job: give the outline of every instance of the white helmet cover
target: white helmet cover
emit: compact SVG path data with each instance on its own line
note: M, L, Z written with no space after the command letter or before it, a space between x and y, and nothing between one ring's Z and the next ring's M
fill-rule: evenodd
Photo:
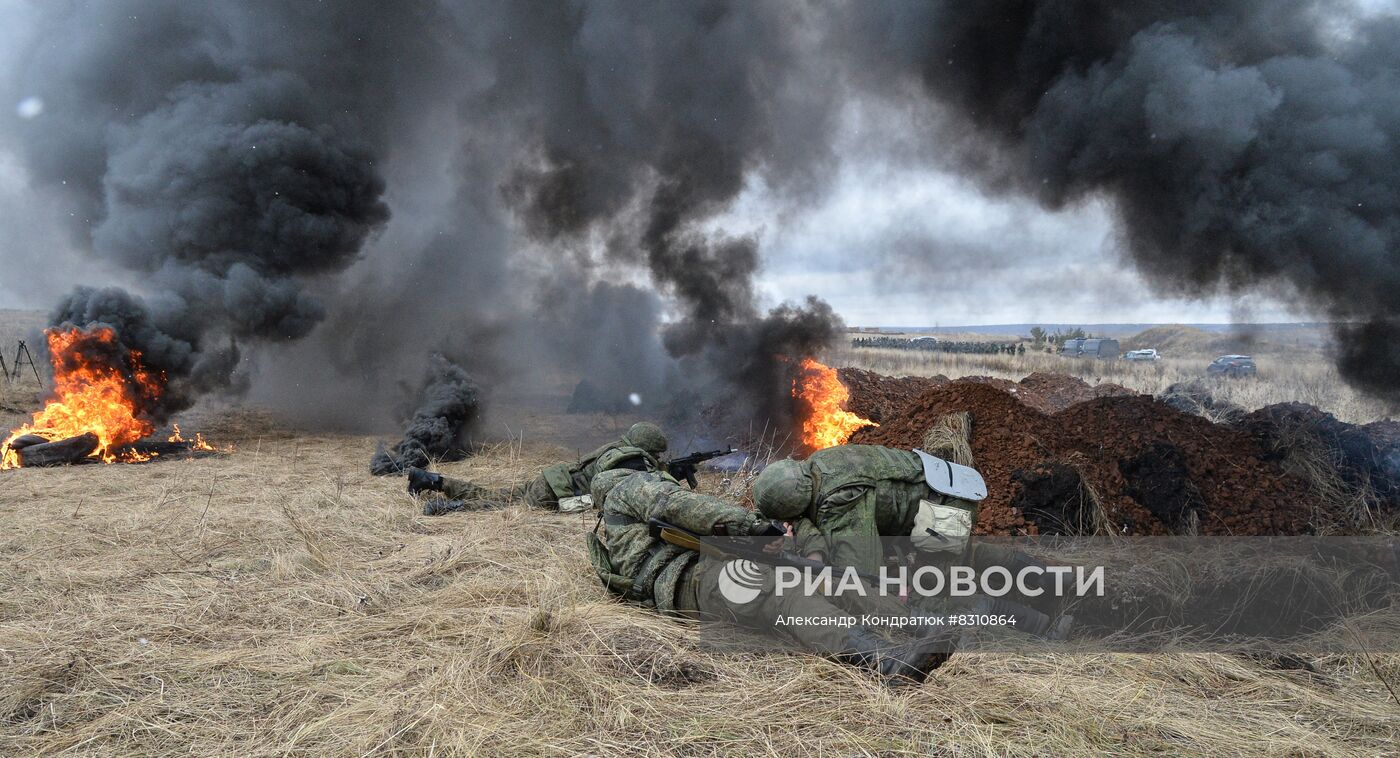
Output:
M929 454L919 449L913 450L922 461L926 481L933 490L941 494L968 501L977 502L987 498L987 488L983 477L973 468L948 461Z

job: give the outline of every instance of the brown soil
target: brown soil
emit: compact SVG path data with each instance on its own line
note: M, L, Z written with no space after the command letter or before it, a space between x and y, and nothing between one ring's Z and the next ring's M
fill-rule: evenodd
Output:
M982 504L977 531L991 535L1082 532L1093 526L1121 534L1295 534L1305 532L1311 508L1304 485L1283 472L1245 432L1181 412L1147 396L1132 395L1111 385L1095 388L1068 377L1033 375L1015 386L1003 380L959 380L928 389L882 426L859 431L850 442L916 447L929 427L942 415L965 410L972 418L971 447L991 494Z
M837 375L852 394L846 409L880 424L886 417L891 418L929 389L947 384L950 380L946 376L922 377L916 376L892 377L857 368L840 368ZM1046 413L1054 413L1079 403L1102 397L1128 396L1135 393L1125 387L1110 383L1091 385L1080 379L1069 375L1035 372L1018 382L987 376L964 376L960 381L982 383L1007 391L1029 406Z
M930 377L909 376L905 377L891 377L863 369L846 367L838 369L838 378L851 394L846 409L862 417L883 424L886 418L894 418L894 413L917 398L929 389L948 383L950 379L941 375Z
M1056 413L1077 404L1103 397L1124 397L1136 394L1131 390L1113 383L1091 385L1076 377L1062 374L1036 372L1022 379L1017 386L1017 397L1030 406L1045 413Z

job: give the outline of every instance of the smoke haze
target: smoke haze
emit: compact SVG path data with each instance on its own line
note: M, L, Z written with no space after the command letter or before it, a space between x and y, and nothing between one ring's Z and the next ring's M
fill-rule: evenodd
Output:
M1101 203L1118 226L1132 262L1173 293L1283 291L1342 320L1340 365L1350 380L1378 395L1400 398L1400 354L1383 347L1397 320L1400 102L1394 82L1400 38L1392 18L1350 24L1350 5L1314 2L1149 4L1080 3L805 5L774 2L473 4L344 2L313 7L270 2L212 4L130 1L35 5L7 94L43 97L42 113L5 123L32 183L66 203L72 243L131 279L129 289L78 287L53 311L54 322L107 323L172 379L163 417L209 392L244 391L315 424L383 428L404 391L446 356L483 388L555 376L585 376L608 392L638 393L652 407L725 403L730 428L758 419L786 423L786 356L814 352L840 335L841 320L820 298L773 306L757 288L766 258L758 238L719 223L744 193L760 187L779 213L825 198L840 175L842 126L853 112L895 109L907 118L871 134L860 150L934 170L958 170L989 193L1028 198L1050 209ZM893 229L879 251L849 250L851 261L895 256L910 279L938 277L941 250L979 260L966 246L918 243L930 230Z

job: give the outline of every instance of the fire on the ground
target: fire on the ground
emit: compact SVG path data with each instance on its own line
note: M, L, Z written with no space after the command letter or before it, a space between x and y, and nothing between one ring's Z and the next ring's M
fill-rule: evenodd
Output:
M15 441L34 435L52 443L91 433L98 443L87 457L106 463L146 461L158 454L129 447L155 433L156 426L143 409L154 407L165 391L165 374L146 368L140 351L123 349L112 327L96 326L89 328L65 326L47 329L45 335L53 371L53 390L43 408L35 413L30 422L12 430L0 446L0 469L18 468L23 462ZM191 450L214 450L198 433L191 441L183 437L177 425L166 442L188 444Z

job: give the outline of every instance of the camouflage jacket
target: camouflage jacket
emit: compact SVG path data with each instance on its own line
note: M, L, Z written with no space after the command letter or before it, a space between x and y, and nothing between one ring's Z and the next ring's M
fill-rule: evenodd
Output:
M661 465L656 457L646 451L631 445L623 438L602 446L575 462L555 464L545 469L543 475L557 497L564 498L588 494L592 480L600 471L618 467L634 467L627 462L635 461L647 471L661 470Z
M677 586L684 572L699 555L651 537L649 520L655 518L698 534L751 535L765 524L760 515L719 498L690 491L662 471L627 476L608 494L603 510L604 540L614 573L630 578L635 589L629 599L665 611L674 611Z
M878 536L908 536L913 527L920 500L934 495L926 483L921 460L910 451L871 445L845 445L817 451L803 463L812 479L813 497L806 515L792 521L798 549L804 553L822 552L833 565L852 565L874 572L880 559L878 548Z

